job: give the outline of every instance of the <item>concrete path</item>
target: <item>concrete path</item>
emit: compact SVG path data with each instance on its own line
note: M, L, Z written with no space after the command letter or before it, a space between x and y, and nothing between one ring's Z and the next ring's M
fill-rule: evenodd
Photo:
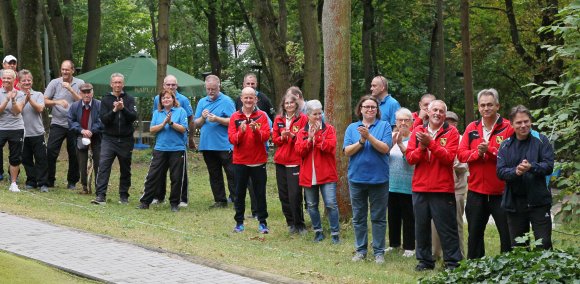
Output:
M39 221L7 214L0 212L0 249L19 255L34 259L79 275L106 282L121 283L264 283L253 279L193 263L177 255L149 250L144 248L107 238L52 225Z

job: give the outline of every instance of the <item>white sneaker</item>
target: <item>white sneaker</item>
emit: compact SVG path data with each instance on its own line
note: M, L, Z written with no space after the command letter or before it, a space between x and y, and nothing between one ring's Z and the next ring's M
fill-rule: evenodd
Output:
M154 200L150 203L153 204L159 204L159 200L157 199L152 199Z
M188 203L184 202L180 202L178 206L183 208L184 207L188 207Z
M413 250L405 250L403 254L403 257L411 257L415 256L415 251Z
M15 183L11 183L10 188L9 186L9 191L14 192L20 192L20 189L19 189L17 184Z
M384 251L386 252L390 252L396 249L393 247L389 247Z

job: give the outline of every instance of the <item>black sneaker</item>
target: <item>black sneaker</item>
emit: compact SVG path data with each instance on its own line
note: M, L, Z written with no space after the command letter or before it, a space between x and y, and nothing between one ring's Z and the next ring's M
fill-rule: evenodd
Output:
M178 212L179 210L179 206L177 205L171 205L171 211L174 212Z
M104 205L106 204L106 200L104 196L98 196L93 200L90 202L93 204L100 205Z
M70 183L67 185L67 189L72 190L76 190L76 184L72 183Z
M123 205L127 205L129 202L127 197L120 197L119 203Z
M420 263L415 267L415 271L420 271L433 270L434 268L435 267L424 263Z
M210 206L209 205L209 209L228 208L227 207L227 202L216 202Z
M149 205L145 203L141 202L141 204L136 208L139 209L149 209Z
M316 231L315 234L314 240L312 241L317 242L318 242L322 241L325 237L323 233L324 232L318 231Z
M340 242L340 240L339 235L333 235L332 234L331 239L332 244L339 244Z

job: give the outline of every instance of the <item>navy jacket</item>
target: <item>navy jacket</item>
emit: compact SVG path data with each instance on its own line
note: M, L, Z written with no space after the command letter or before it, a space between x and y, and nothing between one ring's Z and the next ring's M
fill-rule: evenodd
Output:
M497 157L497 165L496 172L499 179L506 181L506 186L504 194L502 198L502 208L510 212L515 212L516 208L515 199L522 200L529 207L550 205L552 201L551 193L547 186L545 177L552 173L554 165L554 152L548 138L544 135L540 134L536 131L532 130L527 139L521 142L519 152L515 146L517 138L515 133L507 140L501 144ZM520 176L516 175L516 168L523 159L527 159L532 166L529 171Z
M73 103L70 108L68 114L68 119L69 129L73 131L78 135L81 135L82 128L80 123L81 121L83 110L83 101L82 99ZM93 98L92 100L91 107L90 116L91 126L89 130L93 133L93 137L98 138L103 130L103 126L100 119L100 115L101 101Z

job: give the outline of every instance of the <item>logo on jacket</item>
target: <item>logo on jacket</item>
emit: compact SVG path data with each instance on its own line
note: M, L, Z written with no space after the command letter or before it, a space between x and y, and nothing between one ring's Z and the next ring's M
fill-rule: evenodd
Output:
M497 144L501 144L504 140L503 136L496 136L496 140Z
M261 123L256 123L258 129L262 128L261 127Z
M294 125L292 128L292 132L298 132L299 128L297 125Z
M445 145L446 147L447 142L447 138L441 138L440 141L440 145L444 147Z

